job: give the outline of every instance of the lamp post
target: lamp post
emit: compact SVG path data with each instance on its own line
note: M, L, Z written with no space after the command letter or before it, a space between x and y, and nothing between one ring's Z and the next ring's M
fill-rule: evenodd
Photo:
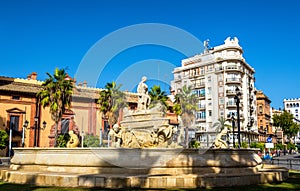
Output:
M22 147L26 146L25 145L25 129L27 129L29 123L28 120L25 120L22 130Z
M235 120L234 113L232 113L232 118L231 116L232 123L233 137L233 148L235 148Z
M241 148L240 135L240 100L241 92L240 92L238 87L236 87L236 95L234 97L235 103L236 101L237 111L237 119L238 135L238 148Z
M34 147L38 146L37 145L37 136L38 122L38 117L36 117L38 116L34 117L34 123L35 121L34 130Z
M11 156L12 152L11 154L12 150L12 123L10 120L9 133L9 151L8 156L11 157Z

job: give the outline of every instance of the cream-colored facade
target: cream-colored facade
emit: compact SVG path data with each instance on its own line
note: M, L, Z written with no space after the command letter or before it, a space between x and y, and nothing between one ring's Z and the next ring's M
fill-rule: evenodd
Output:
M215 130L212 125L217 122L219 118L231 119L232 113L237 119L237 106L234 98L237 93L235 88L238 88L241 93L240 100L240 124L242 141L247 141L250 135L252 140L257 133L256 103L254 83L254 70L246 61L243 56L243 50L236 37L232 38L228 37L222 45L207 49L202 53L183 60L181 66L173 69L174 79L171 84L175 94L179 92L184 85L191 86L198 97L198 110L196 113L196 121L194 125L198 134L201 135L197 138L202 142L210 142L214 140Z

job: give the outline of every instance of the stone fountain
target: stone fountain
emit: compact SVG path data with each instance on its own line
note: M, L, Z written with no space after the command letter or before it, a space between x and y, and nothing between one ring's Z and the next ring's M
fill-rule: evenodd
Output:
M120 123L121 127L116 124L110 132L110 136L112 137L114 147L131 148L154 148L156 147L165 148L169 146L171 141L168 141L173 137L173 133L177 131L174 126L170 125L170 120L166 116L164 110L164 106L159 103L154 106L149 110L149 106L151 102L151 98L148 94L148 87L145 83L147 78L143 77L137 88L138 96L138 106L136 111L132 111L125 108L123 112L123 119Z
M168 148L170 139L171 139L174 131L174 127L170 125L168 119L165 117L160 104L152 109L148 109L150 102L150 98L147 94L147 88L144 77L142 81L139 85L138 90L139 96L138 111L124 111L124 116L120 126L115 125L113 129L110 133L113 139L115 148L18 148L14 149L14 157L12 158L10 168L0 170L0 179L9 182L27 184L33 184L45 186L86 187L119 188L183 188L216 187L250 185L278 182L286 180L288 176L288 169L263 166L261 158L256 154L256 150L250 149L230 149L220 146L213 149L204 150L200 149ZM220 143L221 142L215 142L216 147Z

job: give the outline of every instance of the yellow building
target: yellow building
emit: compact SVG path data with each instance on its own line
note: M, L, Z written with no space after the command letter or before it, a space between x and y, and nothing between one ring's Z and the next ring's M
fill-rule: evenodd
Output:
M32 147L36 146L43 147L52 146L54 123L52 119L48 108L42 108L37 101L36 94L41 88L42 81L36 80L37 74L33 72L32 74L28 75L28 79L24 79L5 77L0 77L0 129L5 130L9 133L11 132L11 143L12 147L21 147L19 146ZM67 125L67 130L75 128L81 132L79 133L99 135L102 124L102 116L97 103L100 89L96 88L90 88L83 86L75 86L71 106L71 111L68 111L64 116L59 128Z

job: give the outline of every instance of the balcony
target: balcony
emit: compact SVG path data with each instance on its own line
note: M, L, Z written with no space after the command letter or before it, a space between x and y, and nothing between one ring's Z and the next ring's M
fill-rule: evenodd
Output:
M241 84L242 82L241 78L226 78L226 84Z
M226 104L227 108L236 108L236 103L234 102L227 102Z
M224 71L223 67L217 67L216 69L215 67L215 72L223 72Z
M227 71L234 71L243 72L243 71L242 67L238 66L232 65L230 66L226 66L225 69Z
M206 118L198 118L197 117L196 122L205 122L206 120Z
M237 92L234 90L226 90L226 94L229 95L236 95Z
M205 83L203 81L202 83L198 83L194 84L194 88L201 88L205 87Z
M229 108L236 108L237 107L235 102L231 101L227 101L229 102L226 102L226 107ZM239 105L240 107L241 112L243 109L243 104L241 101Z
M204 105L198 105L198 110L205 110L206 108L206 106Z

